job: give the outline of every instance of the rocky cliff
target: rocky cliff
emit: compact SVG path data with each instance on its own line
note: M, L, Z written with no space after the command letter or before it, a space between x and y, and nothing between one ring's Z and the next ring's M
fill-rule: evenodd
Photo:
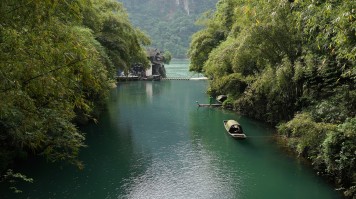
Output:
M190 14L189 1L190 0L176 0L176 5L179 6L183 6L183 7L187 14L188 15Z

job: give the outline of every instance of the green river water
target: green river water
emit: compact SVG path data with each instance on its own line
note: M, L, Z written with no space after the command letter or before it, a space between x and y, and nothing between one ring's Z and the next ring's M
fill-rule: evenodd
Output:
M108 110L101 117L98 124L91 124L81 129L87 134L86 144L89 146L81 151L80 158L86 167L81 171L64 163L51 164L43 160L29 160L17 169L36 180L31 184L19 184L18 188L22 189L22 194L12 194L7 191L0 198L57 199L69 198L74 199L181 199L318 199L335 199L341 197L331 186L313 172L310 168L284 153L276 144L273 138L273 129L261 123L229 111L213 108L198 108L195 102L207 103L210 97L206 95L208 81L178 80L166 80L158 82L145 81L121 83L113 91L107 106ZM234 140L226 133L222 121L226 119L234 119L240 122L249 138L245 140ZM187 72L187 61L177 61L166 67L168 76L173 77L194 75Z

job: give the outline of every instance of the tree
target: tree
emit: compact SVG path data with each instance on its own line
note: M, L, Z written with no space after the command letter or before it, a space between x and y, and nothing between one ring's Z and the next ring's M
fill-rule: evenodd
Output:
M217 11L203 19L205 28L193 35L189 53L191 57L191 70L203 73L211 79L208 92L213 95L227 94L235 109L241 113L274 124L279 124L278 132L287 138L288 145L300 155L309 159L318 171L334 179L337 185L345 189L345 195L353 197L355 193L354 162L351 156L355 140L350 136L346 136L342 133L349 130L340 130L340 125L344 124L350 127L350 118L354 118L356 113L355 101L356 97L355 80L355 49L356 44L354 3L350 0L342 1L288 1L284 0L272 1L249 1L241 0L237 1L221 0L217 5ZM214 37L221 32L222 37ZM351 161L351 165L345 162Z
M2 15L0 23L0 154L1 161L0 168L1 175L8 168L15 157L26 156L25 154L42 155L51 161L67 160L81 168L82 164L77 157L80 149L85 146L84 142L85 136L78 129L76 123L83 119L94 119L94 110L103 105L109 93L110 86L115 80L116 69L130 64L134 59L141 59L147 61L142 45L147 44L148 40L143 33L132 27L121 4L114 1L104 0L75 0L51 1L5 0L1 2L0 12Z

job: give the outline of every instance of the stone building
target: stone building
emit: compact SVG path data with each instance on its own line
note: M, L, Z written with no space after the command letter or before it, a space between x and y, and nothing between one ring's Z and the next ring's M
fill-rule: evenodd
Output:
M146 71L146 77L159 76L163 78L167 77L166 76L166 71L164 65L164 57L162 52L157 49L149 48L151 49L147 49L147 56L150 61L150 66Z

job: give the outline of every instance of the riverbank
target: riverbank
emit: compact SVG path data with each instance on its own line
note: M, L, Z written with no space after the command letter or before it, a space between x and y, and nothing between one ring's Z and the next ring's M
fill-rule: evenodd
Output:
M342 124L337 125L335 124L319 122L314 121L310 115L306 114L297 114L294 119L286 123L275 125L276 134L275 139L280 148L292 157L313 169L316 174L329 183L333 185L334 189L340 192L346 198L350 199L355 197L356 188L352 180L354 178L355 166L355 158L353 157L356 140L354 134L354 130L356 126L356 120L354 119L347 120ZM231 110L239 114L244 115L244 113L234 109L233 100L229 99L222 107L227 110ZM255 118L262 122L266 122L259 118Z
M273 118L279 118L272 115L278 115L280 107L276 104L272 107L271 102L260 103L261 99L256 99L259 95L254 96L252 90L248 90L236 98L229 97L223 107L230 110L233 110L238 113L273 125L276 129L279 138L283 139L284 146L291 152L296 159L301 158L308 161L308 165L312 167L315 173L333 184L335 189L343 193L346 198L350 198L354 197L356 192L355 180L355 176L356 165L354 155L356 139L355 133L352 129L356 129L356 119L346 118L347 113L352 113L352 108L347 111L343 111L343 106L347 106L345 101L338 104L334 104L330 101L325 101L318 106L311 108L307 111L296 114L294 118L288 122L284 123L282 119L277 121L268 119ZM211 80L208 90L208 94L226 94L221 90L215 90L217 85L210 85L213 83L220 85L218 80ZM241 77L232 75L229 79L243 89L242 83L235 79ZM233 83L229 82L228 85L232 87ZM252 103L258 103L254 107ZM225 86L225 92L228 92ZM339 113L333 112L339 110ZM283 111L284 114L289 111Z
M22 195L12 195L7 192L2 194L3 199L32 198L81 198L155 198L159 199L168 198L267 198L282 199L292 197L310 199L320 198L327 199L337 199L342 197L330 186L314 174L310 169L284 153L278 148L272 138L274 134L273 130L265 124L223 109L198 108L195 101L205 102L210 99L206 92L208 81L179 81L171 80L157 82L153 81L122 82L113 90L107 103L107 110L102 115L96 124L90 124L79 128L86 136L85 143L87 147L82 149L79 158L84 164L83 170L79 170L64 163L49 164L45 161L25 162L19 166L20 171L25 174L30 173L35 180L32 184L21 185ZM230 118L237 119L251 138L241 142L233 139L227 134L222 121Z

